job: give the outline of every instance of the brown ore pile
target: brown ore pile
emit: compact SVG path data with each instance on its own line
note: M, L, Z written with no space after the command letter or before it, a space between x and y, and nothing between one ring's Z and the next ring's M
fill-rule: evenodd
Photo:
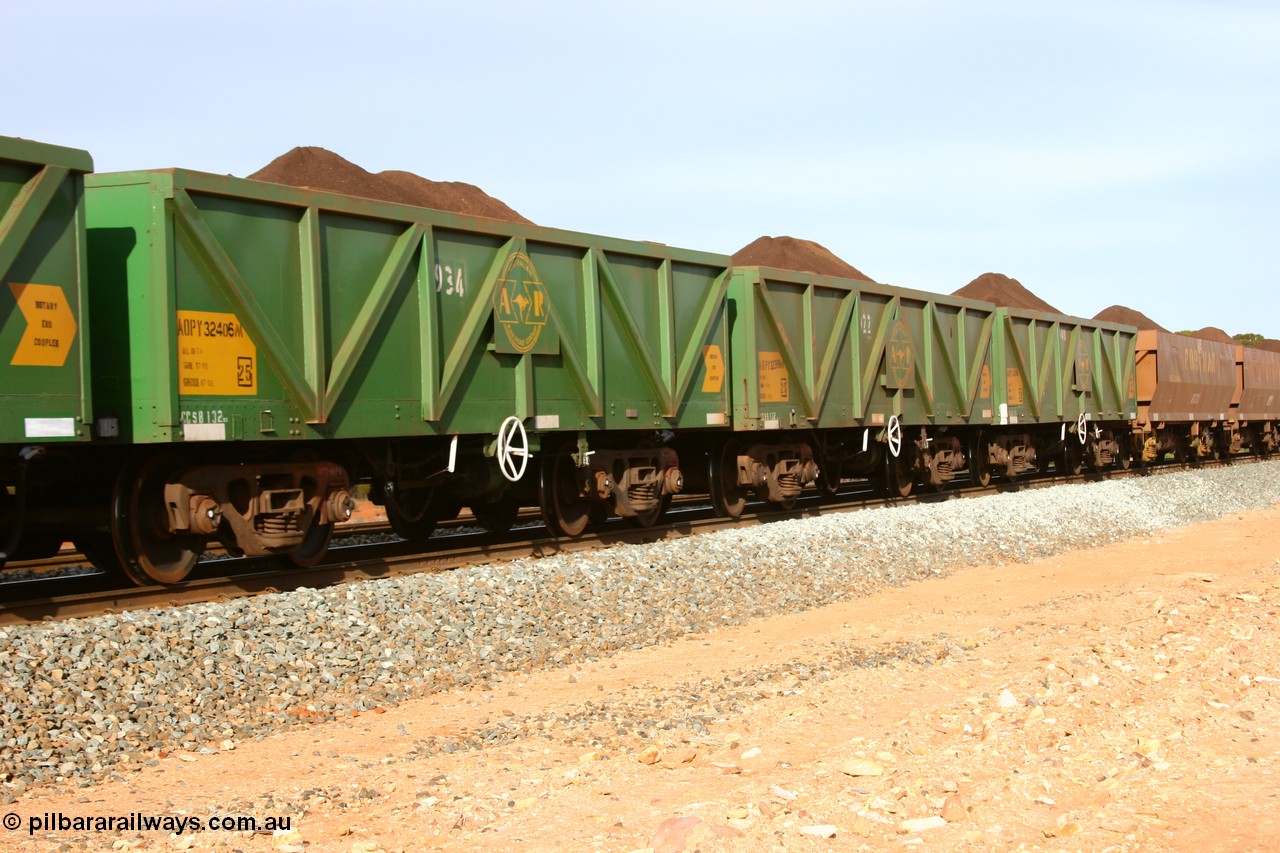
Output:
M1193 333L1192 337L1223 343L1234 344L1238 343L1233 338L1222 329L1215 327L1205 327Z
M1161 326L1140 311L1120 305L1113 305L1096 314L1093 319L1100 321L1135 326L1141 330L1154 330L1168 332L1166 328Z
M1280 340L1274 339L1265 339L1254 346L1257 349L1275 352L1280 352Z
M405 171L388 171L372 173L332 152L320 147L297 147L282 155L263 168L247 177L252 179L328 191L462 214L528 224L534 224L499 200L492 197L476 186L467 183L433 181Z
M1018 281L1000 273L986 272L952 294L956 296L990 302L1002 307L1025 309L1058 314L1063 313L1028 290Z
M829 250L816 242L788 236L773 237L762 236L732 254L733 265L744 266L764 266L870 282L875 281L838 257Z

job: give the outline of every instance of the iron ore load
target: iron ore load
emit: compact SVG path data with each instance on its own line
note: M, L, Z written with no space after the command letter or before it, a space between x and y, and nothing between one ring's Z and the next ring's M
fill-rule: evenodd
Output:
M1043 470L1106 470L1159 459L1274 452L1280 418L1280 354L1149 336L1130 326L893 287L862 279L735 263L727 256L596 236L377 199L178 169L95 175L87 152L0 138L0 561L38 557L71 540L97 565L142 584L182 582L211 541L235 554L273 555L305 568L324 557L334 525L351 516L356 489L366 487L400 535L417 541L468 506L484 528L505 531L524 507L539 507L552 534L577 537L594 521L617 515L640 527L656 524L676 493L706 494L721 515L738 516L752 500L788 509L807 488L833 493L845 479L870 479L895 496L922 486L942 489L960 475L980 484Z

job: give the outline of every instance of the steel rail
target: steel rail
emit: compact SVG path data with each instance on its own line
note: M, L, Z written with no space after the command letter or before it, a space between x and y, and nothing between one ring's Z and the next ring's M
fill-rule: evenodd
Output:
M960 477L942 492L923 487L907 498L889 497L853 486L833 496L804 495L790 511L773 510L764 503L752 503L740 519L715 517L710 506L688 505L670 510L662 523L649 528L628 527L621 519L613 519L601 528L574 539L548 537L542 524L518 528L504 534L460 533L433 536L429 551L411 542L335 547L321 565L308 569L286 568L272 558L245 558L202 562L190 580L173 587L153 586L117 589L103 573L52 580L24 581L0 585L2 591L21 594L22 589L52 593L0 602L0 627L183 605L376 579L448 571L467 566L565 554L629 544L651 543L723 530L884 506L910 505L1090 482L1101 482L1123 476L1143 476L1188 470L1176 465L1065 475L1053 473L977 487ZM61 592L47 587L63 581L88 585L89 589ZM231 564L242 570L230 575L218 567ZM1259 461L1256 457L1237 457L1231 463ZM1207 460L1201 467L1215 467L1225 463Z

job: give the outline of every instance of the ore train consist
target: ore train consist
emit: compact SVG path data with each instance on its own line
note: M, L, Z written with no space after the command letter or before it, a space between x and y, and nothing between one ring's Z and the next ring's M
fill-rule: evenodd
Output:
M921 485L942 488L959 473L981 483L1052 467L1063 471L1276 450L1280 417L1280 354L869 283L767 268L731 266L730 258L183 170L95 175L87 152L0 137L0 560L41 556L69 538L96 564L145 584L181 582L212 539L236 554L274 554L305 567L324 556L334 523L350 516L354 488L365 483L400 535L421 539L465 506L490 530L508 529L520 507L540 506L553 533L575 537L594 520L617 514L641 526L656 523L674 493L707 494L720 514L736 517L753 497L786 509L809 487L833 492L845 478L870 478L897 496Z

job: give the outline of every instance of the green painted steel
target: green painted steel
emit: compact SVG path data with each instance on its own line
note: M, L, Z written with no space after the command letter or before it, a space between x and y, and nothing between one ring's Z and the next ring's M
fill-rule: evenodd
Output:
M995 388L995 410L992 423L1000 425L1075 422L1082 416L1089 421L1125 421L1136 417L1135 358L1136 327L1015 309L999 308L997 314L992 351L992 371Z
M98 404L122 417L122 438L143 443L204 439L261 440L495 433L505 418L516 414L537 432L704 428L726 422L729 405L723 363L729 351L725 310L729 260L724 257L183 170L91 175L86 192L96 318L103 328L94 357Z
M991 417L990 382L984 380L995 311L991 304L871 283L768 268L735 268L730 287L732 327L733 426L738 430L832 428L884 425L895 414L904 424L933 425L983 423Z
M0 443L89 440L92 413L88 397L89 348L83 261L85 253L84 233L83 174L93 169L88 152L0 136Z

